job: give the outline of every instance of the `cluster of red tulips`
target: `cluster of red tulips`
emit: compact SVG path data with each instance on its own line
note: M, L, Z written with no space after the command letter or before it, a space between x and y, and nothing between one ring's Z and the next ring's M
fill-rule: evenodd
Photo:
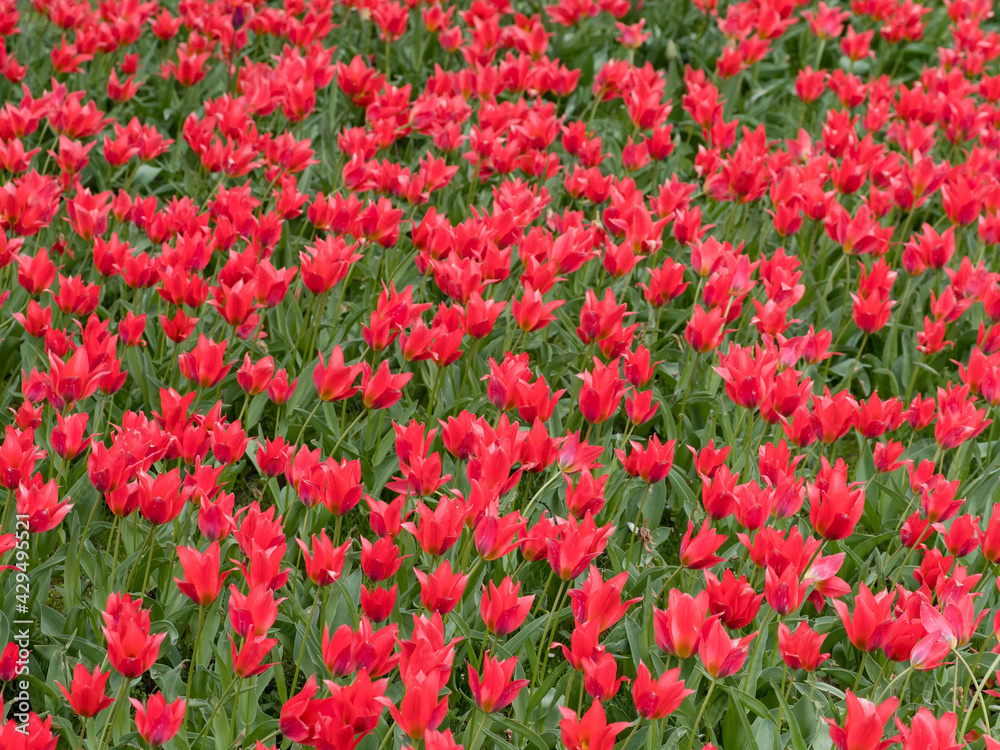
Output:
M187 750L606 749L1000 750L1000 420L1000 29L989 0L823 0L562 0L550 5L509 0L182 0L9 0L0 7L0 407L8 415L0 448L0 540L1 750Z

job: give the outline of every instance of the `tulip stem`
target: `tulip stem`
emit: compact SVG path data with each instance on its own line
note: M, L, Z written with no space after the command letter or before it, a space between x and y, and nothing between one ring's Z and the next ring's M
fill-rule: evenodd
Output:
M689 371L687 361L685 364L685 373L686 375L683 395L677 417L679 421L683 421L685 414L685 410L694 376L694 374L697 370L700 354L700 352L696 352L692 360L693 364ZM687 355L690 356L690 348Z
M362 419L366 415L367 411L363 409L347 428L339 437L329 455L333 457L340 446L344 439Z
M193 676L200 648L200 644L205 618L206 609L204 605L199 605L199 614L198 627L190 662L186 689L185 693L186 705L190 706L190 699L191 685L193 681ZM186 734L187 720L189 711L185 710L182 722L181 732Z
M537 597L534 608L536 612L541 607L544 595L547 590L552 578L554 577L554 571L550 569L549 574L541 590L541 595Z
M434 410L441 385L444 372L444 367L438 367L436 376L433 382L433 387L430 396L429 404L427 410L427 415L432 415Z
M10 508L14 505L13 496L14 492L13 488L9 488L4 505L2 522L0 522L0 532L6 529L9 516ZM87 540L86 530L85 528L85 534L80 538L83 540ZM95 499L94 509L96 510L98 500ZM89 529L90 522L88 521L86 528ZM91 511L91 519L94 511Z
M688 750L692 750L694 744L696 740L699 727L705 711L709 703L717 681L713 678L711 682L706 696L698 712L692 732L691 739L688 746Z
M534 494L525 507L522 514L525 518L530 520L532 511L537 500L545 491L562 476L562 471L557 471L555 475L545 482L541 488Z
M341 531L342 521L343 516L337 515L335 518L334 534L334 538L333 545L335 548L339 546L340 542Z
M296 445L300 444L306 429L312 418L318 410L323 401L319 400L313 410L309 414L302 426L295 441Z
M630 474L625 481L621 490L618 494L614 502L613 508L606 516L609 520L613 521L617 514L623 498L633 478Z
M870 334L865 332L861 343L859 347L855 358L850 370L845 384L842 389L849 393L855 370L856 370L865 346L868 340ZM914 368L914 372L916 372L916 368Z
M754 412L752 408L748 410L748 427L746 441L746 451L744 463L744 477L749 479L749 473L751 464L751 460L754 426Z
M101 750L104 746L109 731L116 720L122 704L127 693L131 678L123 678L122 682L111 713L109 719L102 732L100 740L97 746L97 750Z
M118 555L120 544L122 527L125 523L123 518L117 526L114 549L112 560L112 568L109 582L113 590L114 588L114 580L116 572L118 559Z
M145 551L146 547L150 546L156 531L156 525L151 523L151 527L137 560L141 558L141 552ZM150 569L150 565L152 557L152 553L151 551L147 563L143 587L141 593L145 593L145 586L148 579ZM129 571L129 576L126 585L125 590L128 591L132 580L132 575L135 570L135 566Z
M308 341L308 345L306 351L309 352L314 351L317 340L318 333L321 325L327 302L329 290L320 295L318 303L316 319L311 328Z
M478 741L481 734L485 728L485 724L489 717L488 713L483 712L483 718L479 725L479 726L473 737L471 744L470 742L469 750L475 750L477 741Z
M648 483L639 506L633 526L633 532L630 541L626 561L630 561L633 546L636 536L638 536L638 526L644 506L652 485Z
M110 558L112 541L120 519L115 514L107 541L105 551L105 558ZM113 570L112 572L112 579L113 577Z
M770 622L771 617L774 613L774 609L769 609L762 621L758 637L756 638L753 651L747 666L747 671L742 690L748 692L750 676L753 668L753 664L762 641L766 639L767 633L767 628Z
M533 685L539 676L539 667L541 663L543 651L544 650L547 658L548 651L545 646L550 624L552 620L553 615L559 607L568 581L562 581L560 585L554 605L550 610L540 639L539 648L533 672L532 683ZM555 626L558 627L558 621Z
M323 587L317 585L312 607L307 620L302 642L290 686L290 694L294 693L296 688L297 677L300 671L301 662L304 656L305 647L309 636L312 619L318 605L320 593Z
M970 703L971 710L967 711L961 727L959 735L964 737L968 723L973 713L977 700L983 708L983 712L986 723L986 734L989 735L990 731L987 711L985 709L985 705L982 698L982 694L986 684L988 682L994 671L1000 663L1000 655L999 653L977 687L975 696Z
M247 408L250 398L249 392L246 392L244 400L237 422L242 425L242 421L246 413Z
M654 606L657 600L659 600L663 593L666 589L667 584L676 576L679 571L683 569L683 566L677 566L673 573L668 576L661 587L659 592L653 602Z
M859 687L861 678L864 672L867 661L869 653L865 650L861 664L859 668L853 688L853 692L856 693Z
M631 732L627 735L622 745L623 748L627 747L629 742L638 730L642 720L637 718Z
M239 703L243 680L237 676L234 676L234 680L237 684L236 692L233 704L233 710L231 718L230 731L230 737L233 737L235 733L236 721L236 717L239 710ZM293 684L293 690L294 688L294 682Z
M228 696L230 691L234 685L238 684L239 678L234 676L233 680L220 697L206 724L199 733L190 747L193 748L197 745L198 741L202 738L211 726L216 715L223 702Z

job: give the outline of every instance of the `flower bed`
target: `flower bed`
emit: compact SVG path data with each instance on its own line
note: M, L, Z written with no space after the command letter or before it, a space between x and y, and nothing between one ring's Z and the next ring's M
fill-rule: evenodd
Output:
M458 748L632 748L998 750L1000 458L994 412L1000 398L1000 83L998 27L986 0L825 2L564 0L555 5L499 0L452 4L364 0L283 3L7 1L0 8L0 239L0 358L6 431L0 448L2 591L0 678L5 710L0 749L168 747L172 750Z

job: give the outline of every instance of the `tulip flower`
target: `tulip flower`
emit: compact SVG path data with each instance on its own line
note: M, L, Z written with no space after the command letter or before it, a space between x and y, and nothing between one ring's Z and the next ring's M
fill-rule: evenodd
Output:
M580 575L594 559L603 552L614 528L611 524L598 528L592 516L589 512L580 523L571 517L559 527L557 537L548 539L548 560L551 568L562 581L570 581Z
M418 503L416 512L419 519L418 523L409 522L401 523L401 527L411 533L426 553L436 557L445 553L458 541L464 528L464 508L457 498L442 498L434 509L422 502Z
M229 588L230 596L228 603L229 620L234 632L244 639L251 634L259 636L266 634L276 621L278 613L278 606L284 598L275 598L273 592L263 584L255 585L246 595L242 594L236 586L231 584Z
M690 569L699 570L712 567L725 559L714 554L727 539L726 535L717 533L710 525L710 521L706 519L698 533L692 538L694 528L692 522L688 520L688 528L680 543L680 561L683 566Z
M519 628L529 613L535 596L519 597L520 582L515 583L507 576L501 583L499 587L489 580L489 588L484 584L480 607L481 616L488 631L498 636L506 635Z
M59 489L56 478L44 483L40 474L20 481L16 495L17 516L24 518L28 531L33 534L39 534L56 528L74 507L67 497L64 501L59 501Z
M166 633L150 634L150 618L149 611L140 609L141 599L133 601L129 595L120 598L115 593L109 597L106 609L102 614L105 625L101 628L107 642L109 663L126 679L142 676L156 661L161 643L166 638Z
M369 588L362 583L360 594L360 602L363 612L372 622L379 623L388 619L394 609L399 586L394 584L391 588L374 587Z
M234 672L237 677L245 679L261 674L274 664L261 664L264 658L279 641L274 638L267 638L261 635L249 635L238 650L235 642L230 635L231 647L231 658Z
M953 712L946 712L939 720L926 706L921 706L913 717L909 727L903 724L897 716L895 722L902 739L903 750L917 750L917 748L935 748L935 750L958 750L964 744L956 741L956 731L958 726L957 715Z
M373 543L361 536L361 547L360 564L363 572L369 580L379 582L392 577L399 569L404 559L409 556L400 557L398 548L389 537L381 537Z
M847 482L847 466L840 458L832 468L825 458L821 457L822 467L816 483L808 483L807 489L810 505L810 521L818 533L824 538L830 540L845 539L851 535L864 510L865 494L864 488Z
M653 628L656 645L666 654L675 655L683 659L688 657L697 651L701 638L709 601L708 594L704 591L693 597L676 589L671 589L668 595L668 602L665 610L653 609Z
M567 593L570 598L572 611L576 622L583 624L593 621L599 622L599 632L605 632L619 622L633 604L641 601L641 596L623 602L621 598L624 586L628 578L628 572L623 572L605 582L598 567L592 565L589 570L588 578L579 589L570 589Z
M56 413L57 424L53 429L51 435L51 444L54 452L65 460L71 460L75 458L89 446L90 439L84 437L89 416L87 413L80 413L64 418L62 414Z
M579 407L584 419L593 424L605 422L617 411L625 391L624 381L619 378L619 360L615 359L606 366L595 357L593 370L577 375L583 383L579 395Z
M481 710L486 713L501 711L512 703L522 689L531 682L526 679L512 680L517 663L517 656L501 661L491 657L488 651L483 658L482 674L469 664L469 686L474 700Z
M215 601L223 586L225 578L233 571L225 571L220 577L219 573L220 555L220 546L218 541L214 541L203 554L196 549L183 546L177 548L178 557L184 571L186 581L175 577L174 579L180 591L202 607Z
M321 587L332 585L340 578L344 563L346 554L352 543L351 538L335 549L324 528L318 537L314 534L311 539L313 550L311 554L309 548L301 539L296 538L296 542L302 551L307 575L314 584Z
M383 361L373 375L367 363L362 363L362 383L361 387L363 404L369 409L386 409L398 402L402 396L402 389L413 377L413 372L401 373L394 375L390 373L388 361Z
M363 369L361 364L345 365L342 351L339 346L335 346L329 358L329 364L324 364L323 354L319 352L319 360L313 372L313 380L321 400L326 401L338 401L347 399L356 394L359 390L354 384L358 376Z
M655 721L666 717L677 709L686 696L693 694L694 690L686 689L684 681L680 679L680 668L676 667L665 672L658 678L654 680L645 664L640 661L635 679L632 684L632 696L637 713L644 719Z
M250 355L246 354L242 365L237 372L237 383L244 392L250 396L254 396L264 391L270 383L274 372L274 357L267 356L255 363L250 359Z
M421 591L420 595L422 604L427 610L445 615L452 611L460 603L468 578L465 573L453 573L450 561L446 561L430 574L414 568L413 574L419 582Z
M145 706L138 700L133 698L129 699L136 711L135 718L136 728L141 737L152 747L162 746L175 736L180 729L186 707L186 702L185 698L179 698L168 704L161 692L156 692L148 698Z
M705 623L698 648L699 655L706 670L714 679L720 679L731 675L740 670L746 661L749 643L759 634L755 632L734 640L719 621L714 618Z
M882 740L885 725L895 712L899 704L899 699L893 696L877 705L865 699L857 697L849 688L846 694L847 709L843 726L838 725L833 719L824 719L829 725L830 737L837 750L882 750L892 744L895 740Z
M55 681L75 713L80 717L85 719L96 715L111 705L115 701L105 694L107 680L111 673L107 672L102 673L100 667L95 667L91 674L82 663L77 663L74 668L73 679L68 691L59 681Z
M387 707L393 718L407 736L414 740L420 741L428 730L436 730L447 714L448 702L446 697L438 699L440 686L436 674L428 675L421 673L404 682L405 692L398 708L384 697L377 700Z
M178 364L181 374L188 380L196 383L203 388L211 388L218 384L229 372L234 362L224 363L224 356L229 341L218 343L200 333L197 345L189 352L181 353L178 357Z
M584 690L594 699L601 702L606 702L616 695L622 683L629 680L625 676L617 677L617 663L614 656L603 649L595 652L592 656L584 657L581 661Z
M731 570L725 569L721 581L710 572L705 571L705 590L709 597L708 610L712 615L718 616L723 624L730 629L740 629L752 623L759 611L764 594L758 594L743 575L737 580Z
M581 717L574 711L564 706L559 706L562 719L560 723L561 741L568 750L612 750L618 734L628 726L629 722L616 722L608 724L605 712L599 701L594 701L590 709Z
M807 623L802 621L793 633L783 622L778 625L778 647L781 657L787 666L792 669L802 669L809 673L814 672L821 663L830 657L830 653L819 653L827 634L819 634L812 630Z
M851 607L839 600L834 600L833 605L843 623L849 639L854 646L860 650L870 652L881 648L886 641L892 621L892 606L895 599L895 593L891 593L887 590L874 595L866 584L862 583Z

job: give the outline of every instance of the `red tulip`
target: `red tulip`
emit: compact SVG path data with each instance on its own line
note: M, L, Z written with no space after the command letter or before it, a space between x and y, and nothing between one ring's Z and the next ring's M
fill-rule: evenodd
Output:
M249 635L243 642L242 646L238 649L231 635L231 657L234 674L238 677L245 679L261 674L274 664L261 664L264 658L279 641L274 638L267 638L262 635Z
M644 719L655 721L666 717L677 709L686 696L693 694L694 690L686 689L684 681L679 679L680 667L668 670L655 680L651 676L650 670L640 661L637 671L637 676L632 685L632 695L637 713Z
M179 698L168 705L161 692L156 692L149 697L145 706L138 700L133 698L129 699L136 711L135 718L136 728L141 737L152 747L158 747L165 744L176 735L180 728L185 714L186 702L185 698Z
M893 696L877 705L867 700L858 697L848 688L846 695L847 709L843 727L839 726L833 719L824 719L829 725L830 736L837 750L882 750L892 744L895 740L882 740L885 725L895 712L900 700Z
M629 722L615 722L608 725L604 709L599 701L594 701L590 709L580 718L575 711L563 706L558 706L563 719L560 721L561 741L568 750L612 750L618 734L628 726Z
M709 601L708 594L704 591L693 597L676 589L671 589L668 595L668 602L665 610L653 609L653 628L656 645L666 654L676 655L682 659L687 658L697 651L700 643Z
M95 716L112 704L114 700L105 694L106 685L110 672L102 673L100 667L95 667L91 674L82 663L77 663L74 668L73 678L69 691L58 680L56 683L76 714L82 718L87 718Z
M821 467L816 483L808 483L807 488L810 504L810 522L822 537L829 540L840 540L850 537L864 510L865 490L857 483L851 484L847 482L847 466L840 458L832 468L825 457L821 457Z
M259 636L266 634L276 621L278 613L278 605L284 598L274 598L274 592L261 583L251 588L248 594L243 595L236 586L231 584L228 604L229 620L234 632L244 639L250 634Z
M365 407L371 409L383 409L388 408L398 402L402 396L402 388L413 378L413 373L402 373L394 375L390 373L388 361L383 361L373 375L367 363L362 363L362 396Z
M140 609L141 599L134 600L128 595L120 596L114 593L109 596L106 608L102 615L104 622L102 629L107 642L109 663L125 678L139 677L155 663L159 653L160 644L167 637L165 633L150 635L150 611Z
M444 719L447 713L448 704L447 697L438 699L440 685L436 674L427 675L420 672L408 681L404 681L405 690L403 698L398 708L387 699L380 697L379 702L386 706L395 721L407 736L414 740L421 740L427 731L436 729Z
M726 535L717 533L710 525L710 520L706 519L698 533L692 538L694 528L692 522L688 520L688 528L680 543L680 561L683 566L690 569L697 570L713 567L724 559L714 554L727 539Z
M360 604L365 615L374 623L379 623L388 619L394 610L398 591L398 585L394 585L388 589L377 587L368 588L362 583L360 594Z
M601 423L613 416L620 404L625 391L624 381L619 378L619 360L615 359L606 366L595 357L593 370L577 375L583 383L579 395L579 408L584 418L592 424Z
M489 590L484 584L480 607L481 616L488 631L497 635L507 635L521 626L528 614L535 599L534 595L519 597L520 582L514 584L508 576L501 583L499 587L489 580Z
M324 364L323 354L319 352L319 361L313 372L313 380L321 400L326 401L338 401L346 399L356 394L359 390L354 384L363 367L361 363L350 365L345 365L342 351L339 346L335 346L330 356L328 364Z
M90 438L84 437L89 416L87 413L78 413L64 418L62 414L56 413L57 424L53 429L51 435L51 445L56 454L67 460L71 460L76 457L90 445Z
M331 585L340 578L344 563L346 554L352 543L350 538L335 549L323 528L319 536L313 535L311 539L313 551L311 555L306 543L296 537L296 542L302 551L307 575L315 585L323 587Z
M517 664L517 656L502 661L492 658L487 651L483 659L482 674L469 664L469 685L475 702L483 712L490 713L503 710L513 702L519 693L530 681L526 679L512 680L513 674Z
M379 582L392 577L399 569L405 557L399 557L399 549L393 542L391 538L381 537L373 544L362 536L360 562L363 573L371 581Z
M827 634L819 634L812 630L807 623L802 621L793 633L784 623L779 623L778 632L778 646L780 655L786 664L792 669L801 669L811 673L824 661L829 657L830 653L819 653Z
M623 589L628 577L628 572L623 572L605 582L599 569L592 565L587 579L579 589L570 589L567 593L571 600L571 607L576 622L583 624L593 621L599 622L599 632L607 631L621 620L631 606L640 601L641 596L622 602Z
M205 606L214 602L221 590L225 579L232 570L219 575L220 557L220 546L218 541L214 541L203 554L196 549L178 545L177 554L185 575L186 581L175 577L174 580L181 592L201 606Z
M887 639L892 621L892 606L896 595L887 590L875 595L863 582L851 608L839 599L832 603L843 623L849 639L854 646L860 650L870 652L881 648Z
M895 722L902 738L903 750L918 750L918 748L932 748L936 750L957 750L965 744L956 741L956 731L958 726L957 715L953 712L946 712L939 720L926 706L921 706L912 719L909 728L904 725L897 716ZM987 749L991 744L987 742Z
M581 662L584 688L591 697L600 702L605 702L614 697L623 682L627 681L626 677L617 677L617 663L614 656L602 649L591 656L583 658Z
M203 334L199 334L199 339L197 344L191 352L181 353L178 357L178 363L181 374L188 380L198 384L203 388L211 388L218 384L229 372L234 362L224 363L224 357L228 341L217 344L214 340L206 338Z
M73 508L68 498L60 502L58 485L55 479L43 483L42 476L39 474L23 479L18 486L16 494L16 507L18 516L23 519L28 531L33 534L39 534L56 528Z
M430 574L414 568L413 573L420 585L421 593L421 602L428 611L439 613L443 616L450 612L460 603L468 578L465 573L453 573L450 561L446 561Z
M610 524L598 528L592 516L589 512L580 523L571 517L559 527L557 538L548 538L548 560L551 568L562 581L570 581L580 575L595 558L603 552L615 528Z
M720 679L731 675L740 670L746 661L749 643L759 634L755 632L734 640L719 621L714 618L705 623L698 649L699 655L706 670L714 679Z

